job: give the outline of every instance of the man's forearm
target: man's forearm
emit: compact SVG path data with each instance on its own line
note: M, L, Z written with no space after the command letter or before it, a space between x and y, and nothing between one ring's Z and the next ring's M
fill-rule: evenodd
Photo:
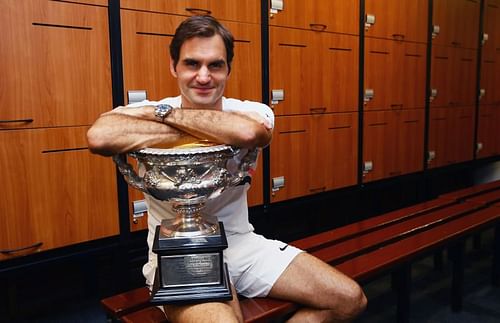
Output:
M186 132L196 137L208 139L212 141L236 146L246 148L264 147L270 142L272 133L271 127L257 117L239 113L225 112L213 110L190 109L184 108L182 109L175 109L167 117L164 122L169 125L175 128Z
M88 131L87 136L90 150L95 153L107 156L125 152L137 150L143 148L170 144L175 143L192 142L196 139L183 132L165 124L154 121L150 121L124 114L116 113L108 113L101 116Z

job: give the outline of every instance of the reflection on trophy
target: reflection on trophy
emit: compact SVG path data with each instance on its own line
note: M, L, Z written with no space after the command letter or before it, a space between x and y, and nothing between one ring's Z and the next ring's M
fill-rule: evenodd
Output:
M195 302L232 299L227 267L223 260L222 251L228 246L222 222L218 222L214 216L202 215L202 210L207 200L217 197L227 188L236 185L246 177L250 168L254 166L257 156L257 150L249 152L240 160L240 149L225 145L218 145L202 142L194 144L165 149L147 148L127 154L139 161L145 168L141 177L127 162L124 155L116 155L113 159L129 184L159 200L166 201L171 205L176 214L176 218L163 220L156 230L153 247L153 251L158 255L158 266L155 277L151 300L152 304L182 304Z

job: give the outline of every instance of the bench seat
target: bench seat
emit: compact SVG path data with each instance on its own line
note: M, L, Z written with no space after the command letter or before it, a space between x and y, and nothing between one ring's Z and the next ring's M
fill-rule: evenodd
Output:
M313 254L324 261L334 265L352 278L362 282L401 268L406 268L406 273L399 274L400 277L408 276L408 267L412 261L426 253L439 250L452 243L458 241L466 236L492 226L497 226L497 232L500 207L494 207L500 204L500 181L446 194L434 200L398 210L289 243ZM126 322L160 322L165 319L163 311L149 305L149 291L145 287L107 298L102 301L109 317ZM299 308L296 304L270 298L241 299L242 311L246 322L267 322L271 318L277 318L286 316ZM406 321L404 314L409 306L409 287L400 289L401 304L398 303L398 321ZM408 286L410 277L402 280ZM498 267L498 255L496 261Z

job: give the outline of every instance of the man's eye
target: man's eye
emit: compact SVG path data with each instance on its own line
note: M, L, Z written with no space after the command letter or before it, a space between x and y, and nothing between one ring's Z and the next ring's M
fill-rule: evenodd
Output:
M220 69L224 67L225 65L225 63L223 62L214 62L209 65L209 68L214 69Z
M185 61L185 65L189 67L195 67L199 64L195 61Z

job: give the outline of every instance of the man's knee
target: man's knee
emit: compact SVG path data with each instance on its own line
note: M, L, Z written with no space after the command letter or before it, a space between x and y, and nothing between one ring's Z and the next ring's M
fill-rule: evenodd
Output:
M349 321L353 319L363 312L366 308L367 304L367 299L362 289L357 283L353 281L349 288L344 289L343 295L342 306L340 307L336 304L331 304L333 309L341 309L341 313L337 313L336 315L340 315L341 318Z

